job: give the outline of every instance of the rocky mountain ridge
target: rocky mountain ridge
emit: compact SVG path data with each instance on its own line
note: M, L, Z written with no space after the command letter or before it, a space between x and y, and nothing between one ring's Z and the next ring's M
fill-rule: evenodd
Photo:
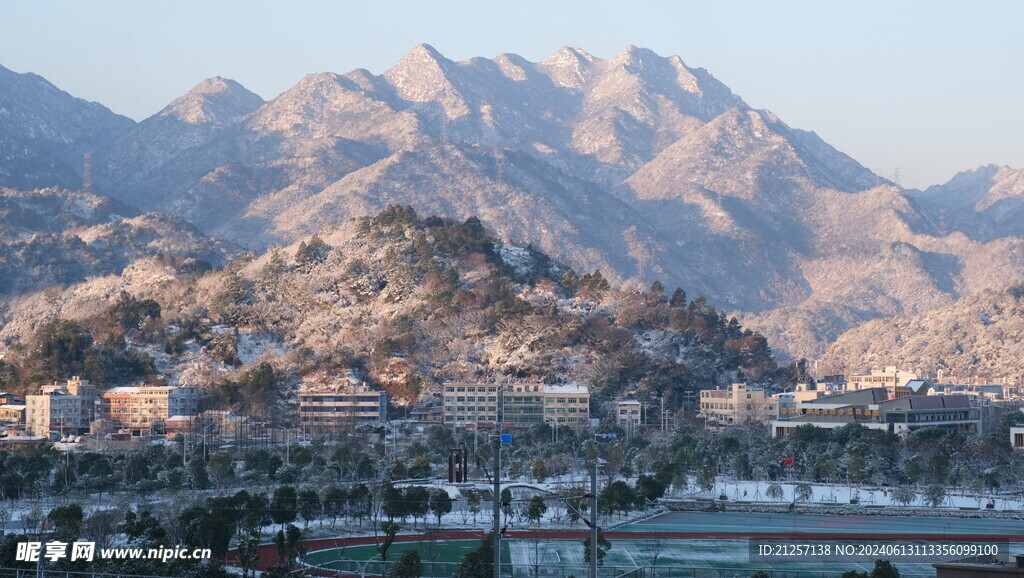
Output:
M233 82L211 78L152 118L120 132L112 144L96 153L96 190L147 210L167 211L193 223L205 232L259 251L274 243L289 243L392 204L411 205L421 212L459 219L477 216L503 240L531 244L581 271L600 269L616 287L647 287L654 279L706 295L767 335L775 349L791 356L816 358L845 331L873 318L925 312L986 289L1001 289L1024 275L1014 201L1021 181L1008 169L991 173L1001 184L967 194L954 182L943 190L907 191L877 176L812 133L791 128L769 111L753 109L706 71L634 46L607 60L569 46L536 64L513 54L456 62L421 44L380 76L359 68L346 74L313 73L268 103ZM951 199L971 197L976 216L954 217Z
M99 195L52 188L29 192L0 188L0 301L23 292L79 283L90 277L119 273L137 259L156 256L164 260L166 266L188 270L223 265L231 258L242 254L242 249L230 243L207 237L186 221L166 213L141 213L138 209Z
M874 320L847 332L831 345L819 363L830 371L839 371L868 364L881 365L893 363L931 373L941 370L947 374L969 376L1024 378L1019 362L1024 352L1024 286L1018 285L1002 291L984 290L949 305L913 315L902 315Z
M113 113L102 105L73 97L39 76L31 73L19 74L0 66L0 178L5 186L24 189L52 186L77 187L81 182L80 177L85 153L104 149L115 139L134 124L132 120Z
M930 187L923 191L911 191L911 195L939 221L942 232L960 231L974 238L985 241L1004 237L1024 235L1024 170L1016 170L1005 166L987 165L959 173L946 183Z

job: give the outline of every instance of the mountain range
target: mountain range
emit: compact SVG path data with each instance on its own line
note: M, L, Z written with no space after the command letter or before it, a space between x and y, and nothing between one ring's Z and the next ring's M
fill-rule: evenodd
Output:
M777 353L817 359L845 332L875 318L926 313L986 290L1001 290L1024 276L1023 173L1004 167L981 167L925 191L905 190L871 172L812 133L790 127L770 111L753 109L707 71L632 45L613 58L599 59L578 48L563 48L539 63L512 54L456 62L421 44L380 76L364 70L311 74L268 102L231 80L209 78L153 116L137 123L65 94L37 76L0 69L0 177L12 188L80 187L83 153L91 152L93 191L145 212L169 213L194 225L204 234L259 252L274 244L288 244L393 204L461 220L474 215L504 240L532 245L582 272L598 269L617 287L646 287L655 280L700 294L767 336Z

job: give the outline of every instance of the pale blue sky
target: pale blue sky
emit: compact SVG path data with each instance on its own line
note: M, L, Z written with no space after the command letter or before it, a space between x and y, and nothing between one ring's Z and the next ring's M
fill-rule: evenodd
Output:
M830 143L888 178L899 168L902 184L919 187L945 181L957 171L992 162L1024 169L1024 1L842 1L657 2L479 1L399 2L156 0L85 1L79 0L0 0L0 64L17 72L36 72L73 95L103 103L114 111L138 119L151 115L202 79L214 75L231 77L269 100L310 72L346 72L358 66L380 74L417 43L428 42L452 60L514 52L536 62L564 45L575 45L606 59L631 44L650 48L663 55L678 54L687 64L706 68L753 106L772 110L791 126L815 131Z

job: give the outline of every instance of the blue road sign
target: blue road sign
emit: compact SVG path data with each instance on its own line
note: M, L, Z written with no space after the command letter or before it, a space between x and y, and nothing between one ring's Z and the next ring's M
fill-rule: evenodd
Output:
M501 444L511 444L513 438L512 434L501 434Z

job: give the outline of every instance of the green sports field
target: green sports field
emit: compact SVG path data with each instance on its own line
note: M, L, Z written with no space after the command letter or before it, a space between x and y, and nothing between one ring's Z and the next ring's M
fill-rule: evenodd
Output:
M822 562L814 561L748 562L748 540L716 540L667 541L658 547L653 540L613 540L601 570L601 576L618 576L640 566L654 566L655 551L658 551L657 575L663 578L690 576L744 576L759 570L766 570L774 576L833 576L849 570L870 570L873 564L866 562ZM502 551L502 564L512 564L513 576L586 576L588 570L584 561L582 543L578 540L527 540L504 540ZM416 542L394 544L387 554L394 561L404 550L417 549L424 563L424 575L450 576L461 559L480 544L475 539L446 542L438 542L433 546ZM379 574L381 567L375 546L354 546L339 550L325 550L307 555L307 564L327 569L356 573ZM931 564L896 563L903 576L935 576ZM432 564L427 549L437 547L438 553Z
M843 534L868 536L867 544L916 544L959 543L967 536L982 534L996 536L1015 553L1024 550L1024 522L1017 520L888 517L878 516L822 516L806 515L675 512L614 529L611 549L607 553L600 573L602 577L618 576L637 568L647 567L642 576L650 578L655 574L648 567L656 566L658 578L746 576L763 569L772 576L818 577L835 576L849 570L871 570L873 562L862 559L821 559L808 557L750 561L749 539L745 537L727 538L725 534L756 531L766 533L762 538L771 538L773 533L793 539L794 531L820 543L844 541ZM545 538L509 538L502 541L502 560L516 577L553 576L587 576L582 543L579 539L553 539ZM453 540L449 541L395 543L388 552L388 560L396 560L404 550L417 549L424 564L424 576L450 576L459 561L479 545L479 540ZM328 569L360 573L381 573L375 545L321 551L309 554L306 563ZM931 564L942 559L938 557L893 562L904 576L935 576L935 571ZM691 535L683 539L665 535L672 532L685 532ZM720 534L714 538L700 538L699 533ZM913 539L923 534L933 536L930 540Z

